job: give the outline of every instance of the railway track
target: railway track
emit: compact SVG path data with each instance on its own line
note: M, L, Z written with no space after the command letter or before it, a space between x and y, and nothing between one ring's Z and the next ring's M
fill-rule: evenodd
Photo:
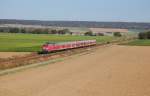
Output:
M2 70L16 67L21 66L32 64L41 62L45 62L46 61L55 59L64 57L69 56L75 54L86 52L89 52L87 51L92 50L99 47L99 46L106 45L117 44L123 41L124 41L126 40L123 40L119 41L115 41L109 42L98 44L91 46L78 48L74 49L64 50L62 51L54 52L47 54L42 54L34 53L21 57L15 57L10 59L0 60L0 70ZM128 41L127 39L126 41Z
M47 54L42 54L34 53L21 57L17 57L9 59L1 60L0 63L0 70L8 69L9 68L13 68L15 67L27 65L41 62L44 62L48 60L51 60L64 57L69 56L75 54L81 53L89 51L89 49L95 48L97 45L93 46L85 47L82 48L72 49L60 51L54 52Z

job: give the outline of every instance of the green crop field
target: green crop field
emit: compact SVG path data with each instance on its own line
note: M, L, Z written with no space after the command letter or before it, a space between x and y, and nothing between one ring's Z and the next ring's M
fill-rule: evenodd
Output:
M35 34L23 34L7 33L0 33L0 51L3 52L34 52L39 51L41 50L41 46L46 42L64 42L78 40L87 40L96 39L98 43L99 42L103 42L101 43L105 42L110 41L115 39L115 37L107 36L78 36L62 35L56 35L40 34L41 35Z
M126 44L125 45L140 46L150 46L150 40L135 40L130 42Z

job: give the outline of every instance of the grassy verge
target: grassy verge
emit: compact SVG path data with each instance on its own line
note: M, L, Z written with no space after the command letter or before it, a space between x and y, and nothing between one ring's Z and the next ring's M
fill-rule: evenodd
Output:
M135 40L130 42L129 42L123 45L125 45L138 46L150 46L150 40Z
M96 39L97 41L97 42L101 43L114 40L117 38L110 36L79 36L63 35L56 35L40 34L41 35L35 34L24 34L8 33L0 33L0 51L3 52L36 52L41 50L41 46L46 42L63 42L79 40L87 40Z

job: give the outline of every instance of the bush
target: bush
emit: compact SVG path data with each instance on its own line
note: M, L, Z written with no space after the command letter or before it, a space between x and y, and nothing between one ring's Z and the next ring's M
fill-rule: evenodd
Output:
M141 39L150 39L150 31L146 31L148 32L141 32L138 34L138 38Z
M22 33L26 33L26 30L25 29L21 29L20 32Z
M147 39L147 37L146 33L142 32L138 34L138 38L141 39Z
M97 33L96 36L104 36L104 33Z
M147 34L147 39L150 39L150 31L148 31Z
M122 36L120 32L115 32L112 34L116 37L121 37Z
M19 33L20 31L20 29L18 28L10 28L9 31L11 33Z
M86 36L93 36L93 32L91 31L89 31L83 34Z

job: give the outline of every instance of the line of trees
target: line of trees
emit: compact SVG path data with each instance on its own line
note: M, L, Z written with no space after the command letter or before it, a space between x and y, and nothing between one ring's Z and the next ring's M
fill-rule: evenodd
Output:
M59 30L53 29L46 29L38 28L34 29L36 28L32 29L34 28L29 29L25 28L0 28L0 32L14 33L25 33L38 34L71 34L73 33L68 30L70 29L63 29Z
M77 34L72 32L68 29L58 29L60 30L56 29L44 28L19 28L5 27L0 27L0 32L1 32L5 33L3 32L10 33L21 33L36 34L59 34L61 35L68 34L70 35ZM102 33L94 33L91 31L87 31L89 32L85 32L84 34L80 34L78 35L91 36L103 36L106 34ZM112 34L117 37L121 37L122 36L120 32L116 32ZM141 33L140 35L141 37L141 34L143 39L143 34L145 33Z
M141 39L150 39L150 31L146 31L148 32L142 32L138 34L138 38Z
M36 34L59 34L61 35L68 34L70 35L77 34L72 32L68 29L61 29L57 30L59 29L55 30L57 29L42 28L19 28L5 27L1 27L0 30L0 32L7 33L21 33ZM102 33L94 33L91 31L87 31L89 32L85 32L84 35L87 36L104 36L104 34Z

